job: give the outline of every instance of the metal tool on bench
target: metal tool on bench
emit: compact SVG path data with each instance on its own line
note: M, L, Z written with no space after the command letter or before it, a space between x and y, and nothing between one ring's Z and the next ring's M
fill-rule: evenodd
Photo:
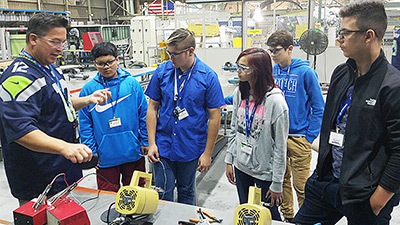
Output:
M219 219L211 213L205 210L200 211L207 216L214 222L220 223L224 220L221 218L219 218ZM199 212L201 209L200 208L196 211Z
M192 222L196 223L198 225L208 225L213 222L214 222L214 221L210 219L211 220L208 220L202 211L200 207L197 211L198 215L199 215L199 219L190 218L189 221Z

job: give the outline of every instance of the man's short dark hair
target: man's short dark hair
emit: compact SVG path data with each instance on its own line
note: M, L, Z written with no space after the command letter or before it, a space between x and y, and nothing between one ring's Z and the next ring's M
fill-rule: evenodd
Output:
M190 47L195 48L196 46L196 44L194 34L193 32L187 29L183 28L179 28L172 33L167 40L166 43L167 46L173 46L178 49L181 50L183 50Z
M118 56L118 50L114 44L110 42L102 42L95 44L91 51L92 56L94 60L98 58L98 57L111 55L115 57L116 59Z
M293 45L293 37L291 33L285 30L277 30L268 38L267 43L268 46L275 47L279 46L279 45L286 49L287 48L291 45Z
M47 13L39 13L32 16L28 23L28 29L26 35L26 43L30 42L29 41L29 36L32 32L40 37L41 37L45 36L52 28L56 28L61 27L67 28L68 24L68 20L64 17L51 14Z
M356 17L356 24L359 30L366 30L371 29L375 31L375 33L379 40L383 39L385 32L387 28L387 16L385 10L384 5L382 1L374 0L363 0L359 1L355 1L345 6L340 10L339 14L341 18L348 17L352 17L352 16Z

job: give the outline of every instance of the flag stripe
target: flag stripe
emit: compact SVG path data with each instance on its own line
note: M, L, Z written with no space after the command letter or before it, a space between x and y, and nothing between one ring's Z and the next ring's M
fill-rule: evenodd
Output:
M148 6L149 6L146 14L162 14L162 7L161 2L155 2L151 4L149 3L145 3L145 7ZM164 14L174 14L174 3L169 1L165 2L164 3Z

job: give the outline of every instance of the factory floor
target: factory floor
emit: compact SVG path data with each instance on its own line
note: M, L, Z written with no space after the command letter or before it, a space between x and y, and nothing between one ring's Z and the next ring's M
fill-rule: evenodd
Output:
M211 168L206 174L198 174L198 177L196 187L196 197L197 205L202 207L220 210L230 211L234 212L238 204L238 199L235 186L229 183L225 175L225 168L226 164L224 162L226 147L224 147L213 161ZM13 221L12 211L18 207L18 201L11 195L5 174L3 162L0 162L0 224L8 224ZM225 96L232 93L234 86L228 84L227 80L235 75L235 73L216 71L219 73L219 77ZM78 185L80 186L92 188L96 188L96 181L95 176L88 176ZM400 207L396 207L392 214L391 225L400 225ZM313 150L311 167L313 171L316 165L317 153ZM342 225L347 224L346 219L344 218L337 224ZM95 173L94 169L84 171L84 174ZM298 211L297 203L295 203L295 210ZM222 127L220 133L224 133Z

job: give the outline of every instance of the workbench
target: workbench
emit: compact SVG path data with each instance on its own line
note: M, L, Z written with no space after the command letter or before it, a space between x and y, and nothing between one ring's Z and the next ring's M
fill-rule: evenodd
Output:
M94 198L98 195L100 196L96 199L86 202L82 205L87 211L91 224L97 225L106 224L101 221L100 216L107 210L111 203L115 202L116 196L116 192L100 191L93 189L78 187L73 190L72 195L77 199L77 203L82 202L90 198ZM200 207L190 205L160 200L156 212L152 215L147 217L149 224L160 225L173 225L178 224L178 221L187 221L191 218L198 218L197 209ZM234 211L228 211L209 209L203 208L219 218L223 218L221 225L234 225ZM272 225L288 224L273 220ZM219 223L211 223L216 225Z

